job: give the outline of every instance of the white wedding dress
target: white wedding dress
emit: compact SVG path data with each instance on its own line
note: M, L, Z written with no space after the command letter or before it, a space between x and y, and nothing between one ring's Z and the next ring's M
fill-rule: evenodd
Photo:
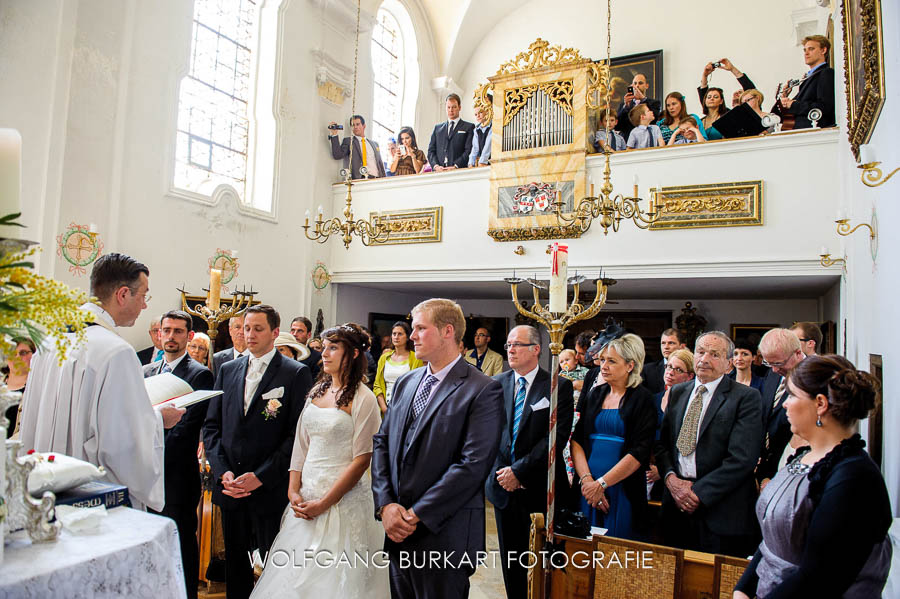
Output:
M311 521L296 517L289 505L285 510L280 531L265 559L266 565L250 599L277 598L299 598L386 599L389 595L387 556L383 553L384 529L375 519L370 476L368 470L340 501ZM307 501L318 499L325 495L355 457L372 451L372 438L380 426L377 401L369 389L360 384L349 414L337 408L320 408L308 400L298 425L290 469L302 472L301 496Z

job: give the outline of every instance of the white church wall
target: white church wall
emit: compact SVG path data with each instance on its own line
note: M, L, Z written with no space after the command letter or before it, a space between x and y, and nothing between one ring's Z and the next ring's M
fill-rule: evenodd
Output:
M900 204L898 200L898 175L878 188L870 188L863 185L842 126L836 164L840 177L838 191L842 204L854 226L861 222L870 222L873 211L877 214L878 229L877 254L873 260L868 233L863 228L850 237L840 238L832 231L829 237L833 255L839 256L846 252L848 262L842 316L847 322L847 357L862 369L869 369L870 354L881 355L883 362L883 400L884 455L882 468L891 497L895 516L900 515L900 443L892 432L900 429L900 407L896 401L900 388L900 354L896 339L900 309L896 299L900 294L900 281L897 276L897 265L900 260L900 242L896 223L900 222ZM870 142L885 174L900 166L900 148L895 138L900 125L897 108L900 103L900 90L896 84L900 79L900 6L895 2L881 2L882 37L886 83L886 100ZM836 83L837 115L846 115L846 104L843 82L840 76ZM834 64L843 65L843 48L838 43ZM866 438L868 431L868 422L862 422L859 430ZM838 18L834 36L839 40L842 35Z
M655 96L661 100L670 91L679 91L685 96L689 112L701 112L696 90L703 68L707 62L727 57L753 81L766 97L767 105L771 104L778 83L802 75L806 70L791 19L792 6L782 0L762 0L751 3L723 3L718 0L694 0L677 12L667 0L649 0L645 2L613 2L612 56L617 57L663 49L663 89ZM466 91L464 116L472 117L471 98L476 86L495 73L502 62L512 59L539 36L552 44L579 49L583 56L598 60L606 58L606 33L607 15L605 2L578 2L561 4L552 0L532 0L517 7L497 22L476 48L460 74L452 73ZM711 77L711 85L723 88L729 101L732 92L741 87L730 73L719 70ZM727 14L728 26L719 25L715 17Z

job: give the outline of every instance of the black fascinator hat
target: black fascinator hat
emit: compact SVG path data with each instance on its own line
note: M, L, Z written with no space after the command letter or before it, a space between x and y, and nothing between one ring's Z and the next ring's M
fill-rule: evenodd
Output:
M608 345L613 340L621 338L626 334L626 330L620 324L616 323L612 317L609 317L606 322L606 326L598 335L586 353L588 359L593 360L600 351Z

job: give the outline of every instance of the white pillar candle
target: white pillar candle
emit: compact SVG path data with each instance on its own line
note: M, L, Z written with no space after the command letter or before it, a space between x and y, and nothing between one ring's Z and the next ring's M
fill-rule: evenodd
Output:
M861 164L867 164L875 162L874 154L872 146L869 144L864 144L859 146L859 160Z
M218 310L220 306L222 275L222 270L213 268L214 269L210 269L210 287L207 302L209 308L214 311Z
M16 129L0 129L0 216L21 212L21 155L22 137ZM4 236L9 236L10 232L18 227L4 227L7 231L0 232Z
M568 246L564 244L554 243L551 259L550 295L549 310L554 313L562 313L566 311L567 307L567 277L568 255Z
M829 255L829 252L826 246L821 246L820 251L820 256Z

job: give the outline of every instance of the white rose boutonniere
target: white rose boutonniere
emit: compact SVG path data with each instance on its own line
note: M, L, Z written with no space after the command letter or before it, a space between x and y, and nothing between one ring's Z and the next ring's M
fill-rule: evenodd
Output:
M277 399L269 399L262 413L267 421L268 420L277 416L282 406L281 402Z

